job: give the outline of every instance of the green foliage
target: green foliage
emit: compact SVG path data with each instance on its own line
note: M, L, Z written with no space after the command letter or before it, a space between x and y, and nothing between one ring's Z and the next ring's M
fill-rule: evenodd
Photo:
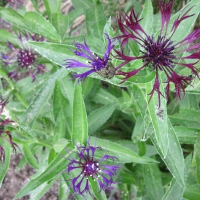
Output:
M108 15L118 10L119 0L108 4L114 8L108 12L105 1L93 0L72 0L73 8L66 15L61 9L63 0L43 0L45 12L40 12L38 0L31 0L35 11L25 12L21 9L15 10L8 6L0 8L1 18L13 25L13 32L0 28L0 50L6 53L8 41L12 43L16 48L20 46L16 36L20 32L35 34L39 34L45 37L45 41L26 41L32 50L42 56L40 63L45 64L47 68L46 72L39 74L35 82L31 81L30 77L23 77L16 81L9 78L2 62L0 68L1 87L0 91L2 96L9 96L9 102L6 107L10 117L17 125L5 126L12 133L13 141L19 145L23 156L16 169L17 171L28 164L37 171L31 178L29 182L16 194L15 199L19 199L28 194L32 200L40 199L52 186L55 182L59 182L58 200L69 199L69 194L74 192L71 188L68 174L62 173L68 166L71 152L76 152L77 145L85 145L89 138L91 145L102 147L103 151L95 155L95 159L101 159L106 153L119 159L115 163L122 165L119 174L121 180L111 192L110 199L116 191L120 191L121 199L150 200L181 200L185 199L194 200L200 199L200 105L200 94L199 79L195 79L186 89L186 94L180 102L174 98L174 90L172 86L169 98L161 96L160 107L156 91L150 100L149 94L152 90L155 79L155 71L149 68L128 79L125 83L121 84L121 76L117 75L111 79L105 79L96 73L92 74L82 82L73 81L71 73L82 73L87 70L83 68L66 69L66 59L74 59L85 63L86 60L74 54L74 41L83 43L85 39L91 50L99 56L103 56L106 46L105 32L112 38L118 35L119 30L113 27L113 18ZM127 12L133 3L143 19L140 24L149 35L158 34L158 18L151 0L144 1L128 1L123 7ZM172 38L173 41L179 41L189 34L193 28L199 13L200 4L199 0L191 0L186 6L180 10L180 1L177 1L178 10L173 10L174 14L169 23L169 31L175 19L188 8L194 6L189 13L194 15L183 21ZM0 164L0 185L1 187L9 166L12 150L11 145L0 138L0 145L5 149L5 162ZM130 55L138 56L143 48L131 41L125 49ZM91 179L90 184L95 196L98 200L107 198L105 192L99 193L99 185ZM124 71L136 70L144 64L142 58L124 66ZM86 18L78 28L74 26L74 20L82 15ZM189 75L187 70L176 66L174 70L183 75ZM161 76L160 87L163 94L165 93L166 80ZM121 62L111 56L115 68ZM83 199L83 196L75 196L75 199ZM72 176L78 176L73 171ZM199 69L199 63L195 66ZM115 44L118 49L119 44ZM89 195L88 199L93 199Z

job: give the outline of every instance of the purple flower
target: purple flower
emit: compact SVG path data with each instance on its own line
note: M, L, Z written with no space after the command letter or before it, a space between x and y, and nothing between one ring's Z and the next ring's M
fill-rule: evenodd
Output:
M100 189L99 192L103 190L110 189L112 184L116 184L116 182L112 179L117 175L117 171L120 167L119 163L118 165L115 164L111 165L106 161L110 159L113 162L118 159L116 157L105 154L100 159L96 159L96 154L102 151L102 148L99 146L91 146L89 139L87 142L87 146L77 146L76 158L73 158L71 154L70 157L70 162L66 171L70 174L73 170L75 174L78 174L75 178L71 179L71 185L74 192L76 194L84 196L85 193L92 195L90 196L95 196L91 193L89 180L94 181L98 183Z
M8 119L0 119L0 138L4 139L5 141L9 142L12 147L14 152L16 152L16 148L17 148L19 149L18 145L12 141L12 136L10 132L5 130L5 125L14 122ZM8 99L7 98L3 99L4 98L0 97L0 115L2 114L5 107L8 102ZM0 161L4 162L5 160L5 153L4 149L0 144Z
M160 95L164 96L163 95L160 90L159 71L163 71L166 75L167 81L166 91L168 96L170 85L171 82L175 85L176 95L177 97L181 98L181 92L185 93L185 86L191 83L192 78L184 76L180 76L175 72L174 67L177 65L190 69L192 73L199 78L197 70L195 67L195 63L199 62L200 56L200 52L190 53L190 55L181 57L180 53L188 52L192 50L197 50L200 46L200 42L197 40L200 39L200 27L199 27L187 36L178 42L171 39L174 34L179 26L181 22L194 15L193 14L189 15L188 13L193 8L189 8L182 16L180 15L173 23L171 30L168 30L174 0L169 1L165 0L154 0L156 4L160 10L161 14L161 28L158 36L149 36L144 30L139 23L141 20L138 15L135 14L134 7L129 14L122 14L118 19L118 25L122 35L115 37L122 40L121 41L122 50L130 39L137 43L141 48L140 55L135 57L125 55L123 51L122 52L117 50L116 51L118 59L122 60L124 62L115 70L118 70L118 74L125 76L121 83L125 82L126 80L135 75L140 71L145 68L151 67L156 73L154 84L152 90L149 95L150 95L150 101L155 91L158 95L159 106L160 108ZM139 68L135 70L128 72L124 72L119 69L124 65L134 60L138 60L139 59L143 59L143 65ZM194 62L186 63L185 60L195 60ZM198 43L194 44L195 40Z
M75 42L76 51L75 49L74 54L80 57L87 59L87 60L85 63L77 61L76 59L68 59L64 60L68 62L65 63L65 66L67 66L67 68L88 68L89 70L83 73L79 74L73 74L74 78L78 78L78 80L79 82L83 80L89 75L94 72L98 73L101 76L105 78L111 79L115 74L115 69L110 61L110 55L111 51L114 47L116 43L116 41L115 40L111 40L109 36L106 34L105 34L107 38L108 42L107 48L102 58L100 57L96 54L91 52L91 51L86 42L85 40L84 44L77 43Z
M14 70L10 71L8 74L9 77L14 79L17 80L27 76L27 75L31 75L32 79L32 81L35 81L36 77L36 75L46 71L44 64L40 64L37 58L39 56L33 51L32 51L28 45L28 40L37 41L42 41L45 39L37 34L33 35L24 34L22 37L21 33L18 37L18 38L20 42L20 46L16 48L9 41L8 46L11 51L10 51L6 54L2 54L2 59L4 66L9 66L14 67Z

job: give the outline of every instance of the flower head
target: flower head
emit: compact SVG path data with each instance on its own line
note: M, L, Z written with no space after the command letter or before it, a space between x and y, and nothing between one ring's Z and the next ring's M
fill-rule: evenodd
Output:
M19 148L18 145L12 141L12 136L10 132L5 130L5 126L8 124L14 122L8 119L0 119L0 139L4 139L5 141L9 142L12 147L14 152L16 152L16 148L20 149ZM8 102L8 99L7 98L3 99L4 98L0 97L0 116L3 112L5 107ZM5 160L5 152L3 146L0 145L0 161L4 162Z
M99 146L93 146L91 145L89 140L88 140L86 148L85 146L77 146L77 153L76 158L70 157L70 162L66 171L69 173L73 171L78 174L75 178L71 179L71 183L73 190L75 194L83 195L83 197L86 192L92 196L94 195L91 193L89 180L97 182L99 186L100 190L99 193L103 190L110 189L111 185L116 183L113 179L113 177L117 175L117 171L120 167L120 165L112 164L114 165L109 165L106 161L110 159L113 162L118 159L116 157L107 155L108 154L104 154L102 158L98 159L95 158L97 153L102 151L102 148Z
M154 83L153 89L150 93L150 100L155 91L156 91L158 95L159 105L160 108L160 95L164 96L163 95L160 90L159 71L163 71L166 75L167 81L167 87L166 85L167 95L169 92L169 84L172 83L175 85L176 95L177 97L181 98L181 92L185 93L185 85L190 84L192 79L188 77L184 76L180 76L176 73L174 68L177 65L188 68L195 76L199 77L195 64L199 62L200 56L200 52L192 53L188 56L181 56L180 54L194 50L198 49L200 46L200 42L194 43L194 41L198 41L200 37L200 27L195 30L187 36L180 41L173 41L172 37L176 31L179 26L181 22L194 15L193 14L189 15L188 13L192 8L187 9L184 14L179 16L173 23L171 30L169 30L169 23L171 16L172 8L175 0L170 1L166 0L154 0L156 4L160 10L161 14L161 28L158 36L152 35L147 35L147 34L139 23L141 20L138 15L135 14L134 7L131 11L129 15L123 13L118 19L118 25L122 33L122 35L115 37L121 40L121 44L122 50L130 39L137 43L140 47L140 55L134 57L125 55L123 51L122 52L117 50L116 51L118 58L123 61L120 68L127 63L135 60L142 59L143 65L139 68L135 70L128 72L124 72L119 69L118 73L124 76L122 83L124 82L132 76L136 75L139 71L145 68L150 68L156 72L156 77ZM195 60L195 62L188 63L188 60Z
M65 64L67 67L68 68L88 68L89 70L81 74L74 74L74 78L78 78L78 81L84 80L87 76L94 72L98 73L101 76L105 78L111 79L115 74L115 69L110 61L110 55L111 51L114 47L116 43L115 41L110 39L110 37L106 34L105 34L107 38L108 42L107 48L102 58L100 57L96 54L91 52L91 51L86 42L85 40L84 44L77 43L75 42L76 51L75 49L74 54L85 59L87 59L86 63L80 62L74 59L67 59Z
M27 74L31 75L32 79L32 81L35 81L36 77L36 75L46 70L44 65L39 63L37 57L39 56L33 51L32 51L28 45L28 40L37 41L43 41L43 37L40 36L36 34L37 35L30 35L26 34L22 35L20 34L18 38L20 42L20 46L16 49L9 41L8 45L11 51L10 51L6 54L2 54L2 59L4 66L9 66L14 67L14 70L10 71L8 74L9 77L17 80L25 76L26 78Z

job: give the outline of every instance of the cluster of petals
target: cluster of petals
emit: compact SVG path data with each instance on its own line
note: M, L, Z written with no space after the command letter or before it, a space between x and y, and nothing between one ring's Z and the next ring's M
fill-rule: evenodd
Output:
M39 56L34 51L29 48L28 42L29 40L34 41L42 41L45 39L44 38L36 34L34 35L30 35L26 33L25 34L21 34L18 36L19 42L19 46L15 46L11 43L9 41L8 46L10 50L5 54L1 54L2 61L4 65L4 67L14 67L14 70L10 71L8 74L9 77L14 79L17 80L28 75L32 76L32 81L36 81L36 75L46 71L44 64L40 64L37 58Z
M95 159L97 153L103 149L99 146L93 146L90 144L90 140L88 140L86 146L76 146L77 148L76 154L74 156L70 155L70 162L66 171L70 174L73 170L77 176L70 180L71 181L71 185L75 194L85 196L85 194L89 194L93 196L92 192L91 192L89 180L94 181L96 181L99 186L99 192L101 192L111 188L112 187L111 185L116 183L113 179L117 174L118 169L120 168L120 164L116 164L110 165L110 162L106 161L110 159L113 163L114 162L119 159L116 158L116 157L108 155L104 153L103 157L99 159Z
M192 78L190 77L178 75L176 71L176 66L180 66L186 68L188 68L191 72L193 74L199 78L198 71L195 66L199 62L200 56L200 52L191 52L200 48L200 42L198 41L200 38L200 27L199 27L180 41L173 41L172 38L177 29L182 22L193 16L193 14L189 14L193 7L184 10L173 23L171 28L169 28L169 24L171 17L174 0L169 1L165 0L154 0L159 9L161 13L161 27L158 36L152 35L148 35L145 31L140 24L141 19L136 14L133 7L129 14L124 13L117 19L119 28L122 34L116 37L121 41L121 51L115 50L119 59L123 61L123 63L120 68L124 65L132 61L142 59L143 65L139 68L132 71L126 72L120 71L120 74L124 76L122 83L131 77L136 75L137 73L145 68L150 67L156 72L156 76L154 82L152 90L150 93L150 100L156 91L158 95L158 102L160 107L160 95L164 96L160 89L160 84L159 71L163 71L166 75L166 81L162 81L166 84L166 93L168 97L170 89L170 83L175 84L176 97L182 99L182 93L185 94L185 85L191 84ZM128 56L122 51L129 40L131 40L138 44L140 48L140 56ZM180 56L186 52L191 55L185 56ZM189 62L188 60L194 60Z
M83 58L87 60L84 64L84 62L81 62L75 59L67 59L65 65L68 68L66 69L73 68L88 68L89 70L83 73L79 74L73 74L74 78L77 78L79 82L83 80L89 75L95 72L102 76L106 78L112 78L115 74L115 70L111 63L109 62L110 60L110 55L111 51L114 47L116 44L116 40L112 40L107 34L105 34L108 41L107 47L103 57L100 57L96 54L92 52L85 41L84 44L79 43L75 42L76 51L73 51L76 56Z

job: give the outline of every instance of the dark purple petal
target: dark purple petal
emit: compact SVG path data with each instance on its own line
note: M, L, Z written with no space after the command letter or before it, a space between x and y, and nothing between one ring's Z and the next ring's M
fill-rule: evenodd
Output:
M200 52L194 52L196 53L192 53L191 55L184 57L180 58L183 59L199 59L200 61Z
M161 27L161 34L164 27L165 25L166 27L166 31L167 33L168 26L170 19L173 5L175 0L154 0L158 7L161 13L162 22Z
M199 62L198 60L197 62L193 63L187 63L189 64L185 63L175 63L180 65L188 68L199 78L199 76L197 72L197 69L193 66Z
M181 93L182 91L185 95L185 88L184 84L188 85L190 84L192 79L188 77L182 76L180 76L174 72L171 72L169 77L168 75L166 90L167 96L169 96L170 87L170 83L173 83L175 86L176 97L179 97L177 98L182 99Z
M160 84L158 76L158 72L156 70L156 75L155 80L152 91L147 95L151 95L150 96L148 103L149 103L153 96L155 91L157 92L158 98L158 107L160 107L161 103L160 105L161 101L160 103L160 96L163 96L165 98L161 92L160 91Z
M182 21L183 21L188 18L192 16L194 16L194 14L190 15L187 15L188 13L194 6L190 8L184 13L183 17L182 15L180 19L179 20L180 15L178 18L178 19L175 20L172 27L171 31L174 32L172 34L173 36L173 34L176 30Z

